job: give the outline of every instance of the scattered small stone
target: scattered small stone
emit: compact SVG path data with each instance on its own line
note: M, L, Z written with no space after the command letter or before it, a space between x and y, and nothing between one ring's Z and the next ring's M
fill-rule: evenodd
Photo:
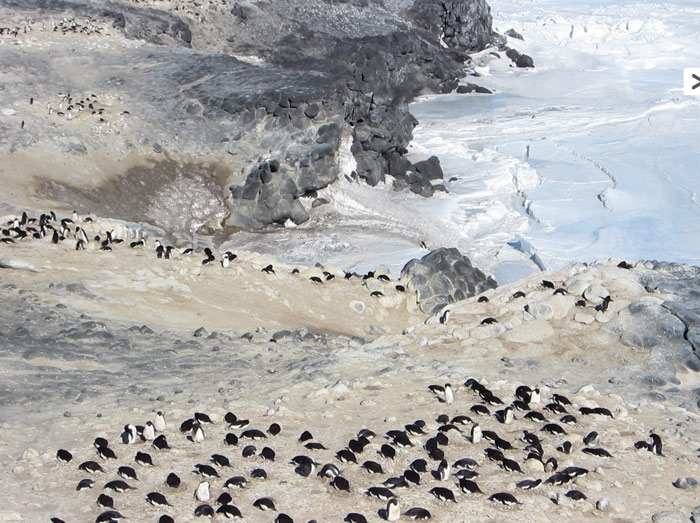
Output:
M596 509L602 512L606 512L610 510L611 506L611 505L610 501L606 498L602 498L596 502Z
M655 523L686 523L688 519L682 512L671 510L667 510L669 511L664 511L654 514L651 519Z
M686 489L695 488L698 486L698 482L695 478L691 477L685 478L678 478L673 482L673 486L680 489Z

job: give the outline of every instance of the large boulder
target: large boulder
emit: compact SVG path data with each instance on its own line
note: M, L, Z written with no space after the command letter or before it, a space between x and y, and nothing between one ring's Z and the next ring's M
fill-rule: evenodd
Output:
M496 281L484 275L483 271L473 267L469 259L461 254L457 248L440 248L429 253L419 260L414 258L403 267L401 274L401 280L406 282L406 286L417 293L419 306L423 312L432 314L438 311L446 305L481 293L497 286Z

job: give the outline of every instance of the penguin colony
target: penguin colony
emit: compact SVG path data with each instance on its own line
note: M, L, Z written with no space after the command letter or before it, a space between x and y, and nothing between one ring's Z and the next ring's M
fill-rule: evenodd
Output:
M38 217L30 217L25 210L20 216L16 216L6 221L0 229L0 242L8 245L32 239L48 241L54 244L72 242L76 251L89 250L111 251L117 248L147 249L147 238L140 238L127 241L120 237L112 230L104 230L100 225L98 220L88 216L81 217L74 210L71 217L58 218L55 212L42 213ZM344 272L343 277L346 280L360 281L372 297L382 297L391 292L396 293L406 293L406 286L394 283L388 275L371 271L363 275L353 272ZM154 239L154 258L168 260L187 256L202 255L201 265L217 265L217 258L209 246L200 251L193 248L178 250L173 245L165 245L158 239ZM335 280L336 275L326 270L322 270L322 277L314 276L309 277L309 284L320 285ZM234 252L226 251L218 259L218 265L227 270L238 257ZM273 265L269 264L261 268L261 272L273 277L277 274ZM370 291L369 280L373 280L372 290L380 285L384 292L377 290ZM300 270L295 268L291 274L298 275Z
M598 474L598 466L609 470L631 453L644 453L652 463L665 458L662 439L657 433L642 434L630 448L620 448L613 412L604 407L579 406L563 394L550 394L521 384L499 396L473 377L458 385L430 385L425 392L427 398L434 397L429 419L403 420L390 430L360 427L348 434L347 446L331 449L306 429L299 436L286 434L284 425L240 418L231 411L218 420L201 411L182 421L169 421L161 410L143 424L130 423L114 431L113 442L101 436L94 439L93 448L57 449L56 457L66 496L77 495L97 523L125 520L168 522L202 517L282 522L314 522L314 503L305 501L308 493L325 497L338 515L333 521L358 523L375 520L451 521L476 505L498 518L515 518L520 506L528 503L543 511L553 503L571 507L602 495L586 489L585 477ZM71 522L61 517L60 501L51 519L52 523ZM298 488L298 497L278 496Z

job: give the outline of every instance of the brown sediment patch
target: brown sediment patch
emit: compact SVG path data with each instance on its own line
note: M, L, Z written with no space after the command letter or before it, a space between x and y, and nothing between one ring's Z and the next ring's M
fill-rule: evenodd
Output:
M143 222L158 226L170 233L179 234L190 234L202 224L225 216L227 212L223 199L225 181L229 174L226 166L212 162L181 162L167 158L157 160L147 159L143 162L130 166L121 174L110 176L93 186L65 182L54 179L44 180L38 186L38 192L43 198L68 202L81 214L93 214L135 222Z

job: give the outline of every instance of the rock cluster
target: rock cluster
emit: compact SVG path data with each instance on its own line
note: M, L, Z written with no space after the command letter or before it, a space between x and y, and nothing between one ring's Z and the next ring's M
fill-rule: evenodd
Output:
M419 306L423 312L432 314L438 311L448 304L474 296L497 286L495 280L486 277L479 269L472 267L470 260L464 256L455 248L441 248L431 252L419 260L415 259L408 262L404 267L401 274L401 280L406 282L409 289L413 290L417 293Z

